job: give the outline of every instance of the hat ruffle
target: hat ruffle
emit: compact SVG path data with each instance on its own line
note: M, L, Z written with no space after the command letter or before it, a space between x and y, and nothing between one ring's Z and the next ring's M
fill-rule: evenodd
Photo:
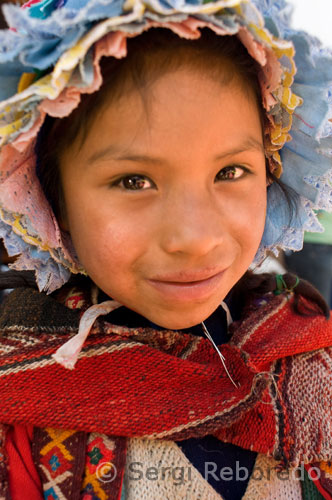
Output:
M267 249L282 248L301 249L304 229L320 230L312 208L332 208L328 202L331 197L327 173L332 167L330 137L324 137L329 110L327 92L332 80L332 56L326 51L323 55L305 34L291 32L281 15L276 17L274 9L276 2L286 8L285 2L254 1L255 5L274 19L267 18L268 30L258 9L246 0L220 0L216 2L142 1L76 0L59 1L45 0L41 2L31 0L24 10L9 4L4 10L8 22L12 29L0 32L0 98L5 99L0 104L0 138L2 146L0 157L0 233L10 254L22 253L14 266L18 269L35 269L40 290L51 292L66 282L71 273L83 272L67 235L62 233L36 176L35 140L46 114L57 117L67 116L78 106L82 93L93 93L103 84L98 61L103 56L126 57L126 39L154 26L160 26L171 29L182 37L193 39L200 37L200 28L207 26L220 35L237 35L262 68L260 78L263 102L271 123L267 144L271 168L280 175L282 163L284 167L281 179L302 196L298 216L289 228L286 206L280 203L280 195L273 184L268 188L268 210L264 235L256 260L261 259ZM294 45L297 51L295 58L298 71L292 88L295 72ZM321 64L323 72L319 75L313 69ZM292 141L287 143L291 126Z
M295 60L297 71L292 88L296 94L302 97L304 103L294 112L291 133L292 140L284 145L280 153L283 166L283 172L280 179L287 186L291 188L300 196L296 214L290 222L287 206L280 204L280 191L276 185L271 185L268 190L267 214L264 234L255 262L259 263L268 249L278 254L278 249L302 250L304 232L323 232L323 228L316 217L315 210L321 210L332 211L332 128L329 120L332 116L331 104L332 76L332 51L321 47L320 42L303 31L297 32L289 28L282 22L279 26L280 31L279 35L292 42L295 49ZM279 2L284 6L285 2Z

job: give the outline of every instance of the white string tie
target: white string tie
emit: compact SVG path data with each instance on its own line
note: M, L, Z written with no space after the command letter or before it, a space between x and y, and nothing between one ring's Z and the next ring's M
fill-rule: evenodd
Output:
M221 306L224 310L226 312L227 324L228 328L233 322L233 320L231 315L230 310L228 306L225 301L222 301L221 304Z
M82 315L79 325L79 330L77 334L59 348L52 356L58 363L68 369L74 369L76 363L80 352L81 352L83 345L95 321L99 316L107 314L120 307L121 307L121 304L112 300L110 301L106 301L89 307Z
M220 358L227 375L235 387L238 388L239 386L233 379L230 374L228 370L225 362L225 358L216 345L206 327L204 322L200 323L202 324L203 330L205 334L208 339L212 344L217 352Z

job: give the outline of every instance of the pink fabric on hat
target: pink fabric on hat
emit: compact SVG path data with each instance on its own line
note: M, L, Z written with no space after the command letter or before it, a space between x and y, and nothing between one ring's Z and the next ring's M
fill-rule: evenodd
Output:
M262 71L259 79L261 87L263 104L267 111L278 101L273 97L272 92L277 89L280 83L282 74L282 68L276 56L271 49L262 45L257 42L247 28L240 28L238 35L239 39L247 49L249 54L261 65Z
M261 75L259 80L260 82L264 107L268 110L276 104L277 102L272 93L273 91L277 90L281 80L282 76L282 69L280 64L274 52L270 49L266 47L265 50L267 59L266 64L262 70L263 75Z
M31 148L26 148L25 150L19 151L10 143L5 146L2 149L0 157L0 185L4 182L19 168L30 158L33 153L31 153Z
M265 47L257 42L252 35L248 30L248 29L244 27L239 29L238 36L243 44L247 48L248 52L251 56L253 58L263 67L266 63L266 56Z
M64 241L58 223L41 187L35 171L36 159L34 151L35 139L44 121L46 114L56 117L63 117L68 115L78 106L82 93L93 93L102 85L102 78L99 63L102 56L109 55L116 57L124 57L126 53L126 34L119 32L109 34L96 43L94 62L95 73L93 84L89 87L83 88L67 87L55 100L45 99L38 108L40 113L32 127L27 132L21 133L14 142L3 147L0 159L0 195L3 207L8 211L27 216L39 239L45 244L54 249L61 249L63 256L71 265L72 270L78 270L77 262Z
M45 119L45 112L39 109L39 114L36 120L31 128L27 131L20 134L16 140L12 144L14 148L21 152L25 151L30 146L31 142L37 135Z
M267 111L276 104L277 100L273 97L272 92L277 89L281 79L282 73L282 69L276 56L271 49L262 45L257 42L247 28L241 27L237 35L250 54L261 66L261 74L259 77L261 88L263 106ZM167 27L180 36L189 39L195 39L199 38L200 34L199 28L207 27L219 35L228 35L228 32L220 27L215 25L211 22L207 22L189 17L188 19L179 23L170 22L168 23L159 23L152 20L149 25L155 27Z
M8 211L27 216L38 237L43 243L55 249L61 248L63 256L75 269L75 259L65 243L62 234L55 216L44 194L36 174L35 139L42 125L46 115L45 111L41 111L34 124L28 131L23 133L12 143L5 145L2 149L0 157L0 195L3 207Z
M35 4L40 3L41 3L42 0L29 0L29 1L25 3L20 7L23 9L28 8Z
M39 108L41 111L53 117L57 117L61 118L67 116L80 104L81 94L80 90L74 87L66 87L60 94L57 98L53 100L49 99L44 99L40 105Z
M208 27L217 34L222 35L230 34L226 30L209 22L189 17L180 23L173 22L161 23L151 20L136 33L127 33L119 31L109 33L94 44L94 76L92 84L87 87L78 88L73 86L66 87L55 100L46 99L41 102L38 108L39 114L31 128L18 136L14 142L3 147L0 159L0 194L3 208L15 213L21 214L26 216L40 241L54 249L60 250L64 259L62 264L73 272L81 271L70 245L63 238L58 223L38 181L35 170L36 160L34 150L35 139L44 121L46 114L55 117L66 117L79 105L82 94L96 92L102 84L102 78L99 61L103 56L121 58L126 56L127 52L126 42L127 38L136 36L152 27L167 27L181 37L189 39L197 39L200 35L199 28ZM263 105L268 111L276 102L271 92L277 88L282 74L282 70L277 58L271 50L256 41L247 28L240 28L238 36L252 57L261 65L262 71L260 77Z
M189 17L185 20L179 23L169 22L171 23L163 23L163 27L165 25L174 31L175 33L184 38L196 39L200 37L200 31L198 28L208 27L212 30L217 34L224 36L230 33L216 25L212 23ZM162 25L159 23L154 23L160 26Z
M29 220L43 242L53 248L61 247L61 238L60 233L54 222L49 204L46 199L36 175L35 156L33 152L33 147L31 144L30 148L31 154L11 175L0 184L0 196L2 203L6 210L28 216Z
M102 77L99 64L100 60L103 56L120 58L125 57L127 53L126 44L126 38L138 35L119 31L110 33L95 43L94 64L94 79L92 84L88 87L81 88L71 87L66 87L55 100L45 99L38 108L53 117L63 117L67 116L79 105L81 98L81 94L96 92L102 84ZM246 28L240 28L238 36L250 54L262 67L262 75L261 80L262 96L264 107L268 110L277 102L271 92L276 89L280 81L282 70L277 58L271 49L265 47L258 43ZM228 31L211 23L189 17L184 21L177 23L174 22L162 23L155 21L151 21L139 32L142 32L152 27L167 27L180 36L187 39L196 39L200 37L200 32L199 28L208 27L219 35L227 35Z
M93 84L87 90L87 92L92 93L99 89L102 83L102 77L99 63L100 59L104 56L108 57L110 56L114 57L118 59L126 57L127 53L127 49L126 40L128 36L126 33L119 31L110 33L97 42L95 46L94 69L95 67L95 78Z
M40 110L54 117L63 117L67 116L79 105L81 98L81 94L96 92L102 84L102 77L99 62L103 56L112 56L118 58L125 57L127 53L126 46L126 34L118 31L110 33L97 42L95 46L94 61L94 79L92 84L88 87L81 88L71 87L66 87L55 100L45 99L40 106Z

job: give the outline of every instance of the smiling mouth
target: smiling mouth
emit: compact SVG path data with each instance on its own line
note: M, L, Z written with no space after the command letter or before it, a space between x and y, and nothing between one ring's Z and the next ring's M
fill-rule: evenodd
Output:
M220 267L215 266L213 267L206 268L199 270L184 271L172 272L174 273L157 274L150 279L153 281L172 283L194 283L204 281L211 278L224 271L224 269L220 269Z
M186 287L187 286L199 285L198 284L208 281L216 275L214 275L207 278L206 278L198 280L188 281L173 281L163 280L159 280L159 282L173 285L182 286Z
M182 302L186 302L196 300L203 300L208 298L217 290L219 286L225 271L221 271L212 275L199 279L188 279L194 276L183 276L180 278L175 280L157 279L149 279L148 282L156 291L166 299L170 300L174 300Z

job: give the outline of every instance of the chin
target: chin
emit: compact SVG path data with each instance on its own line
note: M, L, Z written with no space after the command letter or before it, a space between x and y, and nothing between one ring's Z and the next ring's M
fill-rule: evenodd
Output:
M217 305L214 309L210 310L205 314L204 313L200 314L187 314L185 318L181 312L179 314L173 317L170 313L167 317L161 319L160 317L157 319L151 318L147 318L154 323L163 328L171 330L181 330L189 328L199 324L204 321L215 311L218 306Z

